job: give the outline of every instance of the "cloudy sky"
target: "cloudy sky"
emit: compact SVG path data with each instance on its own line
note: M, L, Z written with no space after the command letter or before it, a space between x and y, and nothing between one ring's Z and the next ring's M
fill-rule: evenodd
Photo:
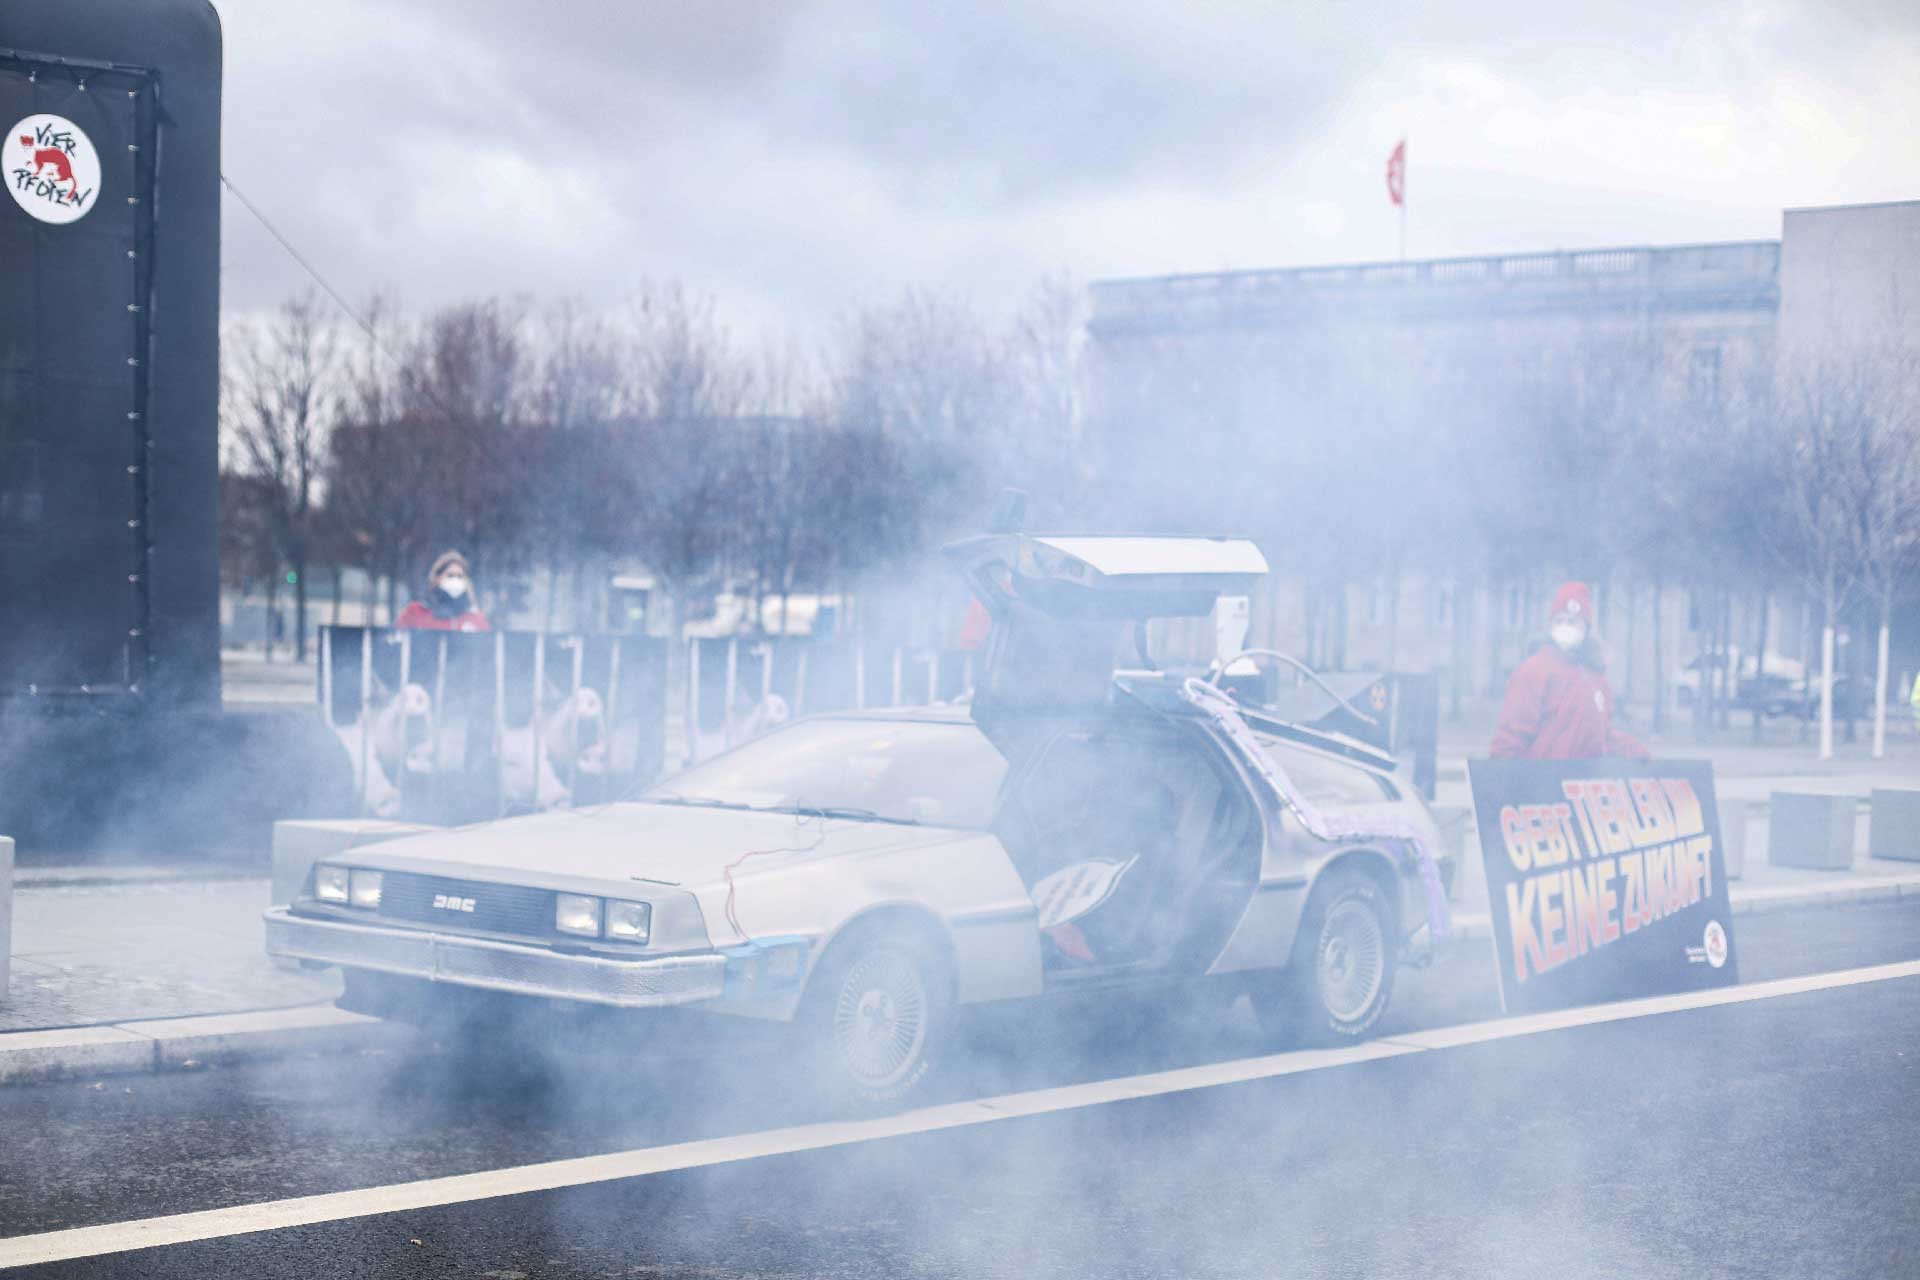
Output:
M1410 257L1777 236L1782 207L1920 198L1920 4L1845 0L1541 3L1133 3L1129 0L832 4L665 0L216 0L226 31L225 172L349 295L385 286L413 309L499 292L618 302L641 279L676 279L715 298L736 330L799 333L914 284L962 292L989 311L1009 305L1047 272L1081 279L1393 257L1397 222L1384 190L1383 163L1397 138L1408 136ZM224 281L230 311L268 305L302 286L300 269L228 198Z

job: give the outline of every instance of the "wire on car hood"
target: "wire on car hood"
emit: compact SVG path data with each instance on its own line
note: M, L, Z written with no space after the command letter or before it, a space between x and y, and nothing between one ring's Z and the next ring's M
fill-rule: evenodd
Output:
M734 877L735 870L747 861L756 857L783 853L804 854L818 848L826 839L825 815L817 815L815 810L794 808L797 829L804 826L809 819L820 822L820 831L811 844L803 846L790 845L769 849L751 850L742 854L724 868L723 875L727 888L724 911L727 921L742 942L752 942L738 920L736 908L736 885Z

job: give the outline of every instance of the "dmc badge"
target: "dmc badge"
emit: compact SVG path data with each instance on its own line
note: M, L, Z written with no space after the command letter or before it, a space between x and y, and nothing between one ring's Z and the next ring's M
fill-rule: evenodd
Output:
M34 219L53 224L70 224L85 215L93 206L100 186L100 166L97 152L84 131L66 118L49 114L27 116L9 129L0 145L0 172L14 201Z

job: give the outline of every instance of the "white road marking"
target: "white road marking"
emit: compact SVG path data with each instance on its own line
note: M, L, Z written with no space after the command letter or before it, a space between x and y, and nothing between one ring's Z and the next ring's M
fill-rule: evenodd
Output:
M1337 1049L1298 1051L946 1104L870 1120L821 1123L390 1185L0 1239L0 1268L46 1263L579 1186L1090 1107L1120 1101L1284 1076L1577 1027L1918 976L1920 961L1910 961L1416 1032Z
M1423 1049L1441 1049L1563 1029L1737 1003L1920 975L1920 961L1908 961L1665 996L1649 997L1532 1015L1525 1015L1407 1033L1383 1041Z

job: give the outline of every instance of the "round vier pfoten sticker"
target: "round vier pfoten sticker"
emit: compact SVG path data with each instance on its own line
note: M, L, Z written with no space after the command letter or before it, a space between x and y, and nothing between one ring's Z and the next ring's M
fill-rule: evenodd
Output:
M47 113L28 116L9 129L0 145L0 171L15 202L32 217L51 224L71 224L91 210L100 186L100 162L93 144L81 128L65 118Z
M1704 951L1709 964L1716 969L1724 965L1728 956L1728 940L1724 928L1717 920L1710 920L1705 928L1703 940Z

